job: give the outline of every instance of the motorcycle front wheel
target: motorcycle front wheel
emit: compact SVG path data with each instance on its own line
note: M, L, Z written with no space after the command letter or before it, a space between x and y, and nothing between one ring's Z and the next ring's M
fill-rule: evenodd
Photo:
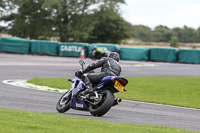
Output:
M70 108L70 103L72 92L73 91L68 91L64 93L61 97L57 103L56 108L56 109L59 113L63 113L69 110Z
M108 112L111 108L113 106L114 100L115 99L114 95L111 91L107 90L105 90L101 92L100 91L100 95L102 95L102 98L100 102L99 101L97 105L89 105L89 112L94 116L102 116Z

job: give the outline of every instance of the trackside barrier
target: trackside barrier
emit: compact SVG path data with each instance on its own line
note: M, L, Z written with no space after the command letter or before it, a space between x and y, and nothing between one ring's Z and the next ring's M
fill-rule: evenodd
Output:
M200 64L200 50L194 49L180 49L179 52L179 60L178 61L182 63L191 63Z
M89 44L88 49L88 55L90 58L90 51L96 46L99 48L103 49L101 50L106 50L116 52L118 52L119 54L120 50L120 46L116 44L112 44L100 43L92 43L94 44Z
M88 49L87 51L88 45L87 43L69 43L65 42L63 43L59 43L58 50L59 56L67 56L76 57L80 57L82 48L84 48L85 56L86 57L87 57Z
M200 64L200 50L196 49L187 49L165 48L135 48L121 47L121 49L119 45L112 44L98 43L91 44L83 43L76 43L66 42L62 43L49 41L41 40L28 40L20 38L14 37L4 37L0 38L0 52L7 52L25 54L39 53L58 56L63 56L80 57L82 48L84 48L84 55L86 58L89 57L90 51L96 46L104 50L114 51L120 53L120 58L123 60L147 61L159 61L170 62L191 63Z
M1 39L0 40L0 52L2 52L2 48Z
M171 62L177 62L178 53L178 49L174 48L150 48L150 60L152 61L156 61Z
M121 47L120 50L120 59L124 60L128 60L143 61L148 61L149 59L149 49L147 48L133 48Z
M14 37L2 37L0 40L0 51L5 52L18 53L25 54L29 54L30 52L30 41L25 39Z
M43 40L32 40L30 41L31 45L31 53L37 53L51 55L58 55L58 42L55 42Z

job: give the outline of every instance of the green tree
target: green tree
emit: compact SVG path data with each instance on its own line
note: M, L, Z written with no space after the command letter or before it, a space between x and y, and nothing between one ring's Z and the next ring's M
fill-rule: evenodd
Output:
M8 28L10 28L11 25L13 20L14 20L14 10L16 7L15 3L14 5L14 0L0 0L0 23L1 21L3 25L0 25L0 32L7 32Z
M196 30L195 35L194 42L200 42L200 27Z
M172 36L170 42L169 42L171 47L179 48L179 45L178 40L176 36Z
M50 36L54 33L51 32L51 25L52 21L50 17L49 17L51 13L48 9L43 7L44 1L45 0L20 0L22 1L18 1L15 3L19 6L18 13L14 15L15 19L14 23L13 23L12 27L9 32L10 33L15 36L22 37L30 37L30 39L45 39L45 38Z
M94 14L97 10L103 6L106 6L116 11L118 10L118 4L124 2L124 0L72 0L61 0L58 2L52 2L51 7L54 9L55 13L54 19L55 21L55 26L57 27L57 31L59 32L60 39L62 42L67 41L80 41L85 42L89 40L91 40L91 38L98 38L92 33L94 33L93 29L97 24L96 20L97 20L95 15ZM95 10L92 6L96 7Z
M187 43L191 43L195 41L195 35L196 33L194 29L192 28L190 28L186 26L182 27L184 28L179 28L177 27L172 29L172 30L179 40L180 42Z
M184 35L184 42L189 43L193 43L195 39L195 30L192 28L186 26L185 25L183 29Z
M154 36L153 39L154 37L153 41L164 42L169 42L172 36L173 36L173 31L172 33L171 28L170 30L167 26L159 25L160 26L156 26L153 32L154 32Z
M97 4L99 0L55 0L52 2L45 5L48 5L52 10L53 8L52 17L54 20L54 26L56 29L60 38L61 43L62 42L75 41L84 41L88 38L90 37L90 33L92 30L92 20L90 19L92 11L89 7L92 5Z
M82 42L88 42L86 41L97 39L104 42L119 42L119 40L127 38L129 35L128 31L129 24L120 16L119 11L119 5L125 1L123 0L17 0L19 1L11 0L3 0L6 1L13 1L13 5L17 8L16 13L5 16L4 20L9 19L13 20L10 26L9 31L12 35L20 37L30 37L30 39L45 39L54 35L59 36L61 42L73 41ZM109 32L110 36L105 32L95 30L101 27L101 30L112 29L112 32ZM100 17L106 18L103 20L110 25L105 26L101 21ZM103 33L107 37L103 39L99 35ZM102 13L108 13L113 17L109 18L107 14ZM102 10L104 7L105 11ZM98 15L99 17L95 16Z
M183 29L179 28L180 27L176 27L172 29L172 30L177 38L178 38L180 42L184 42L184 38Z
M153 32L152 31L148 26L140 25L136 25L132 26L132 37L140 39L140 40L148 42L148 41L152 41Z
M95 21L93 32L92 34L92 38L90 38L89 42L95 42L110 43L114 43L118 44L123 40L129 38L130 38L131 32L131 25L122 18L119 13L115 12L112 8L102 7L100 11L99 11L94 14L96 23Z

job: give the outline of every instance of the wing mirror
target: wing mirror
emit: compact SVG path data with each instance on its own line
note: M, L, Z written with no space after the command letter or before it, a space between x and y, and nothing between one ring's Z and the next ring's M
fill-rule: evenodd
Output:
M83 69L83 65L84 67L85 63L83 60L80 60L79 63L82 67L82 71Z

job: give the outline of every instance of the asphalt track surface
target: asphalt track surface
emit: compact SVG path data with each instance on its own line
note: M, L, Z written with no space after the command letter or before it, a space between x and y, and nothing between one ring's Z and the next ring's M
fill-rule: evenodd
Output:
M186 108L164 105L155 104L138 102L134 101L129 101L123 100L121 104L112 108L107 114L102 117L95 117L91 116L89 112L82 111L78 111L71 109L64 115L92 118L101 120L105 121L125 123L138 124L159 125L172 127L196 131L200 131L200 110L196 109ZM0 53L0 81L15 79L29 79L34 77L47 78L47 77L54 78L69 78L73 77L75 71L80 69L78 62L81 59L77 58L60 57L48 56L26 55L12 54L8 54ZM0 82L0 108L5 108L12 109L29 111L34 112L46 112L57 113L55 108L56 104L62 93L54 92L42 91L33 89L29 89L21 87L17 87ZM133 77L142 76L200 76L200 65L192 64L167 63L149 62L123 61L119 61L122 67L122 71L121 76ZM86 64L94 62L90 59L85 59ZM132 89L131 87L126 89Z

